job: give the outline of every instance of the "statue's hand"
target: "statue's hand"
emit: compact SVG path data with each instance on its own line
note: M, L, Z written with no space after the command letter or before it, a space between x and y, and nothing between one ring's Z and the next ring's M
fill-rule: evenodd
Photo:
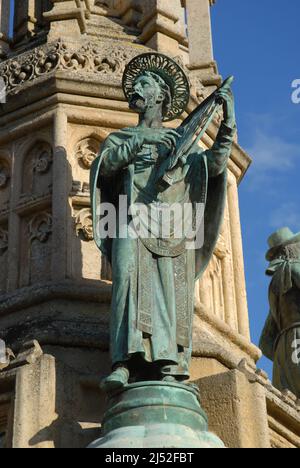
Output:
M222 88L216 92L216 99L217 101L223 103L224 119L225 123L229 126L233 128L236 125L235 112L234 97L231 89L223 89Z
M169 152L176 148L178 140L181 136L176 130L172 129L167 129L145 129L143 137L144 139L144 143L154 145L161 145L165 147Z

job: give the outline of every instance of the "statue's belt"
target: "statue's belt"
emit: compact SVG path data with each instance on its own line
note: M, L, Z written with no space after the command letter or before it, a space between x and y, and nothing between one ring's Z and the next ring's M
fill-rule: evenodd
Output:
M280 340L283 335L284 335L291 330L295 329L296 328L300 328L300 322L297 322L295 323L289 327L288 327L280 332L275 341L274 346L274 350L275 352L277 348Z

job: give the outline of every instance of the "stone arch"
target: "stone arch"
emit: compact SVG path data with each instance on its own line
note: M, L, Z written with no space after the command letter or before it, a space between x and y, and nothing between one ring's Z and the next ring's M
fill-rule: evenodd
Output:
M21 184L21 197L39 197L51 193L53 180L52 179L52 173L53 151L52 146L46 141L39 140L32 144L25 153L22 165Z
M98 155L100 151L100 146L110 133L108 130L96 128L89 129L88 133L85 128L78 128L74 133L74 137L71 148L72 160L73 188L72 193L74 197L80 193L80 197L73 199L73 212L74 224L72 253L72 267L75 276L82 277L86 279L110 279L105 263L93 240L92 219L91 211L88 205L90 168L94 160ZM80 242L80 248L77 247Z
M21 241L20 264L20 271L19 286L23 287L38 283L50 281L51 277L52 240L52 214L50 209L39 212L23 217L21 223Z

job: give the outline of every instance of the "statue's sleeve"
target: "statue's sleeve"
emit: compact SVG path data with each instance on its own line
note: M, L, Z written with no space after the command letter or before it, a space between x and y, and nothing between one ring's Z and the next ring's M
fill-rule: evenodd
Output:
M101 150L100 154L101 158L101 162L100 175L104 177L110 177L115 174L129 165L136 155L141 149L143 144L141 138L136 134L131 137L129 137L125 140L119 137L118 134L113 134L109 136Z
M204 151L207 157L208 167L208 173L209 177L216 177L223 173L227 169L228 160L230 156L233 142L236 131L236 127L232 128L228 126L223 122L221 126L217 136L214 144L210 150Z

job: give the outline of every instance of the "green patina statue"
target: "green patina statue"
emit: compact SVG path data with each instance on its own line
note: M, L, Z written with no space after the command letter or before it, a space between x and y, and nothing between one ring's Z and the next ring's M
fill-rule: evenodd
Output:
M290 390L300 399L300 233L295 235L287 228L282 228L270 237L269 242L270 248L267 254L267 260L271 262L267 270L267 275L272 276L269 292L270 312L263 331L260 343L260 347L265 355L274 362L273 381L274 386L282 391Z
M95 242L112 265L113 285L111 316L111 351L113 371L103 384L104 389L109 392L124 386L129 382L149 381L182 382L188 379L191 356L195 282L204 272L214 251L222 220L226 195L227 165L236 129L233 96L228 82L201 106L176 131L163 127L163 122L175 119L185 110L189 99L189 84L185 74L179 65L168 57L155 53L148 53L135 58L127 67L124 74L123 87L131 109L139 114L139 126L112 133L102 145L99 157L94 161L91 171L92 204ZM161 235L164 225L164 217L159 215L161 209L174 204L181 206L189 203L193 207L191 219L195 214L197 205L204 205L203 244L188 249L184 234L179 238L171 234L168 238ZM122 223L117 225L113 235L102 236L99 228L104 216L100 205L111 203L115 208L118 216L123 215L119 196L127 196L129 206L142 204L151 209L152 216L156 218L155 228L147 228L150 236L143 235L131 236L128 231L132 221L132 213L127 213ZM217 104L223 106L224 118L215 142L211 150L201 150L199 145L192 144L197 130L203 122L209 123ZM141 225L146 219L140 215L137 219Z

